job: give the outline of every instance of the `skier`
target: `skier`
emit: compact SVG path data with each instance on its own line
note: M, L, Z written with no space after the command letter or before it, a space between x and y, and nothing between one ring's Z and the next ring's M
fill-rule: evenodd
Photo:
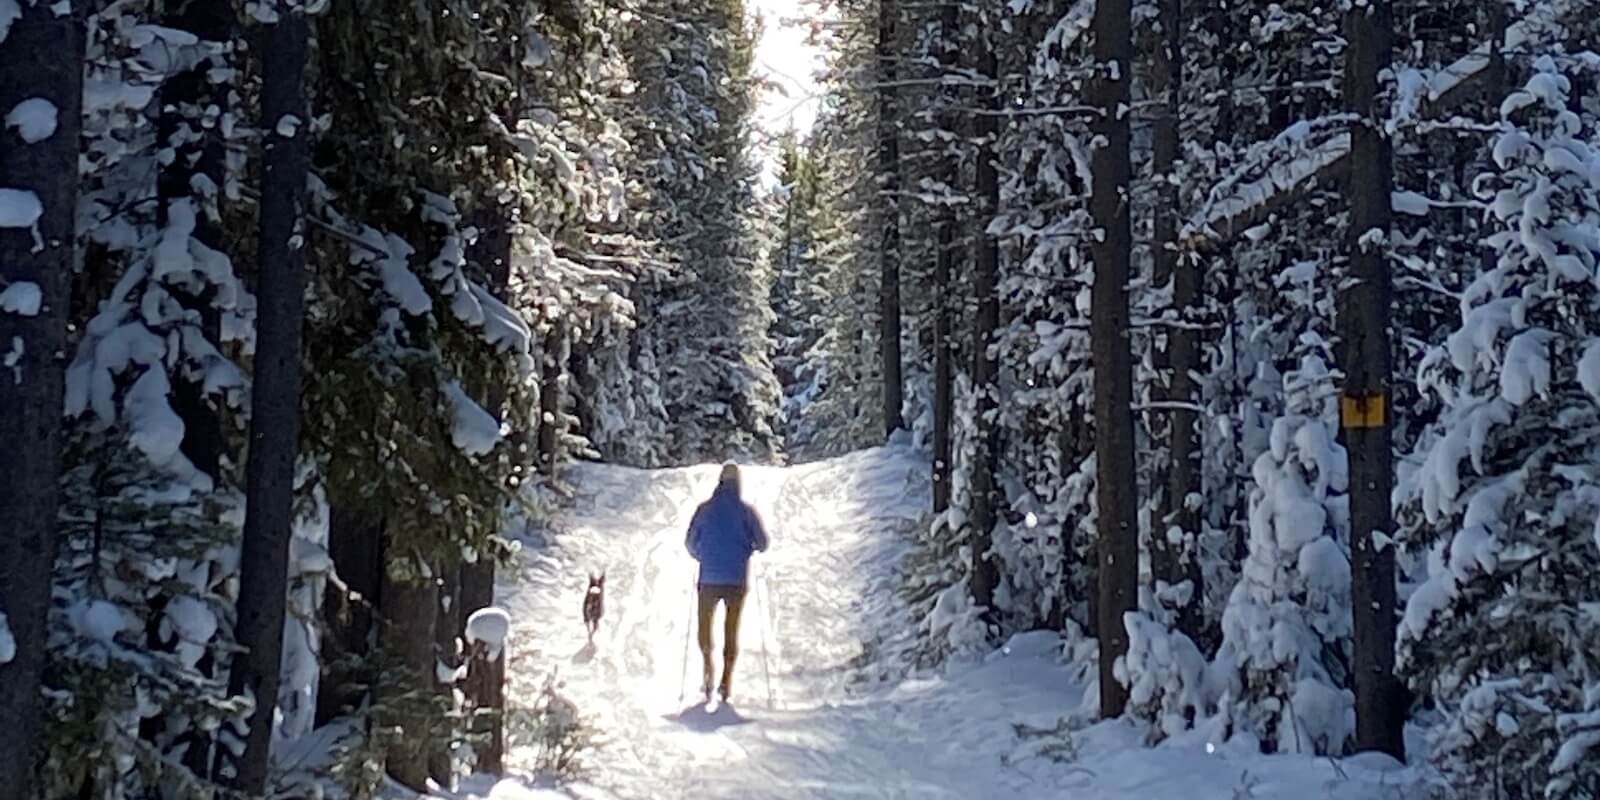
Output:
M729 697L737 649L738 626L747 588L749 561L753 553L767 550L768 538L757 512L740 498L740 474L737 466L730 463L722 467L718 484L711 497L697 508L689 527L686 542L688 553L699 562L698 588L698 641L703 659L703 695L710 700L714 677L711 636L713 616L718 602L726 604L725 628L723 644L724 662L722 678L718 690L723 702Z

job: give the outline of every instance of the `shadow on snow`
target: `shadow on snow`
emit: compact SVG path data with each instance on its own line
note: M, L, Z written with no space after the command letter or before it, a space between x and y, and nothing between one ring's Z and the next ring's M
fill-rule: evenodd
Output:
M712 733L726 727L748 724L755 720L742 716L731 704L723 703L712 709L704 702L698 702L675 714L664 715L665 719L678 723L688 729L700 733Z

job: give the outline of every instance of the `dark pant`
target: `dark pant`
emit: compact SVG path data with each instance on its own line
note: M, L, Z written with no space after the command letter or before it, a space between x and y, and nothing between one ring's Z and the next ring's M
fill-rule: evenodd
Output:
M700 585L698 595L698 642L702 653L705 676L708 684L711 680L713 668L711 628L716 607L719 602L726 604L725 627L723 640L724 668L722 682L725 687L731 684L731 676L737 652L738 629L746 590L744 586Z

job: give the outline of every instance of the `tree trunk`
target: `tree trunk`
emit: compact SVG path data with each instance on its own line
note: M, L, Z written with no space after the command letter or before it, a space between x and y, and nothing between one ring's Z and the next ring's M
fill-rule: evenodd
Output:
M434 583L436 588L435 617L433 625L434 658L437 664L453 669L461 664L460 655L457 651L457 637L464 629L459 614L460 564L452 563L439 566ZM441 787L448 790L453 788L453 780L449 738L440 737L429 742L428 769L430 777ZM447 706L453 706L454 686L452 682L438 681L434 670L430 670L429 677L435 692Z
M1351 167L1345 188L1350 214L1347 245L1351 272L1339 297L1344 378L1341 402L1341 425L1349 462L1357 750L1378 750L1404 760L1402 729L1407 710L1395 674L1396 595L1394 549L1375 546L1375 534L1391 535L1393 527L1390 499L1394 476L1391 446L1391 385L1390 322L1392 295L1386 241L1391 226L1392 146L1380 117L1379 76L1390 67L1392 56L1392 20L1389 0L1374 0L1347 13L1344 94L1346 110L1352 113Z
M879 290L880 340L883 414L886 437L902 427L903 389L901 345L899 194L900 187L898 131L894 83L896 79L896 6L894 0L879 0L877 60L879 69L877 136L878 140L879 203L883 214L880 245L881 277Z
M506 706L504 693L506 653L504 647L491 658L489 649L482 641L472 644L468 657L468 672L464 693L467 697L475 728L480 733L486 733L488 741L477 751L476 769L481 772L497 775L502 774L505 745L505 722L503 717Z
M243 651L233 661L229 685L231 694L251 696L256 701L248 722L244 750L236 762L231 784L247 797L264 794L269 771L271 734L278 692L299 425L300 359L304 293L302 219L308 165L305 124L293 126L293 135L284 136L283 117L307 118L302 81L309 32L305 15L285 2L278 3L279 22L265 26L262 42L262 116L266 127L259 227L259 267L257 335L247 469L246 510L240 566L241 578L235 631ZM228 758L224 747L218 758Z
M953 453L954 363L957 356L953 333L951 301L953 291L951 270L954 259L955 221L948 216L938 223L935 268L935 323L933 347L935 353L933 397L934 428L933 432L932 497L934 513L942 513L950 507Z
M980 143L975 169L977 212L974 219L975 265L973 292L978 307L973 326L972 370L975 399L975 452L972 470L972 501L971 586L975 605L990 610L1000 575L990 553L998 496L996 481L997 458L994 414L998 400L998 361L991 345L999 324L998 269L998 241L986 230L998 207L999 183L995 160L1000 91L991 86L984 105L989 112L977 116L975 131ZM978 36L977 72L981 75L998 79L998 66L990 31L986 30Z
M546 475L554 475L559 462L563 364L563 355L566 349L566 332L562 320L551 320L551 331L547 334L541 381L540 403L541 413L538 435L538 467L540 472Z
M950 506L953 453L954 363L957 357L953 326L955 289L952 268L956 258L955 237L958 222L953 206L945 205L938 209L935 273L934 380L933 479L933 511L943 513ZM941 8L939 58L941 80L953 74L958 62L959 8L955 3L947 3ZM938 157L944 184L953 188L959 182L959 164L952 153ZM954 102L953 91L941 88L938 99L942 105ZM947 111L939 116L941 123L952 127L956 124L955 115ZM950 146L942 143L935 146L946 148Z
M386 750L386 770L391 777L408 788L425 792L429 773L429 754L432 748L431 715L422 704L435 685L434 630L438 597L434 577L422 575L426 567L422 560L411 555L398 555L392 553L385 567L381 592L382 648L397 668L380 677L381 713L377 724L395 733Z
M0 227L0 291L26 282L37 285L42 303L35 315L0 311L0 353L7 353L0 372L0 439L8 453L7 469L0 479L0 630L9 629L16 648L0 665L0 795L25 799L39 796L34 782L35 752L41 737L40 685L47 658L47 613L50 602L63 441L61 429L69 281L73 272L84 35L80 8L58 18L47 3L25 4L0 46L0 112L7 112L26 99L41 98L56 107L56 128L50 136L32 143L21 140L16 127L0 126L0 189L29 193L39 204L39 216L31 228Z
M1093 20L1095 75L1090 88L1091 103L1099 108L1092 130L1100 144L1093 152L1091 212L1097 234L1091 248L1094 267L1092 298L1091 343L1094 366L1094 418L1097 483L1099 578L1100 701L1102 717L1120 717L1127 700L1127 689L1114 676L1115 661L1127 653L1128 638L1123 615L1136 607L1138 574L1137 488L1135 482L1128 299L1127 294L1132 247L1129 210L1130 132L1126 111L1130 102L1131 27L1130 0L1098 0Z
M1192 254L1181 254L1177 240L1180 202L1175 168L1180 157L1180 127L1182 80L1182 0L1161 0L1160 40L1155 42L1150 91L1163 105L1153 125L1153 178L1157 184L1157 199L1154 210L1153 263L1157 285L1170 281L1174 314L1168 316L1178 324L1159 333L1158 367L1167 373L1169 382L1163 399L1176 404L1168 415L1169 444L1166 480L1151 533L1150 554L1153 579L1175 587L1187 580L1192 587L1187 600L1175 608L1178 629L1192 639L1200 635L1202 590L1198 548L1200 508L1187 499L1200 491L1198 419L1195 410L1201 400L1193 373L1201 368L1198 334L1186 325L1198 322L1200 282L1198 263Z
M1215 36L1219 79L1221 91L1217 101L1216 140L1211 144L1217 174L1225 174L1231 165L1236 122L1234 88L1240 69L1236 52L1233 15L1236 5L1228 0L1224 0L1210 15L1209 25ZM1240 333L1237 321L1238 276L1225 252L1197 251L1186 248L1185 257L1191 253L1205 259L1216 281L1211 290L1215 309L1221 313L1219 340L1225 337L1237 343ZM1232 574L1238 575L1248 554L1248 525L1243 523L1246 510L1239 507L1245 492L1238 490L1250 481L1247 464L1233 466L1229 476L1230 488L1222 525L1234 533L1227 553ZM1229 382L1220 386L1221 404L1230 413L1240 413L1241 386L1248 381L1248 377L1234 374ZM1220 357L1235 365L1239 362L1235 343L1232 353ZM1235 432L1235 447L1242 447Z
M384 534L381 515L368 514L336 499L329 508L329 554L342 587L329 580L325 587L322 614L324 625L322 639L322 678L318 688L316 724L321 725L358 709L370 695L374 670L371 664L363 663L358 666L353 661L366 661L371 655L374 631L374 611L379 603L382 582Z

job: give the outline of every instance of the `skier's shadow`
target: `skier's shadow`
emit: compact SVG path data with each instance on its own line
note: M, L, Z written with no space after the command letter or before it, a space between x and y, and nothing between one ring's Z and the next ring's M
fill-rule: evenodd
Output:
M586 645L571 657L571 663L580 665L589 663L593 660L597 652L597 647L594 641L590 640Z
M703 733L711 733L723 728L747 724L755 720L740 715L734 707L727 703L720 704L713 710L704 702L699 702L685 708L678 713L664 715L665 719L675 722L694 732Z

